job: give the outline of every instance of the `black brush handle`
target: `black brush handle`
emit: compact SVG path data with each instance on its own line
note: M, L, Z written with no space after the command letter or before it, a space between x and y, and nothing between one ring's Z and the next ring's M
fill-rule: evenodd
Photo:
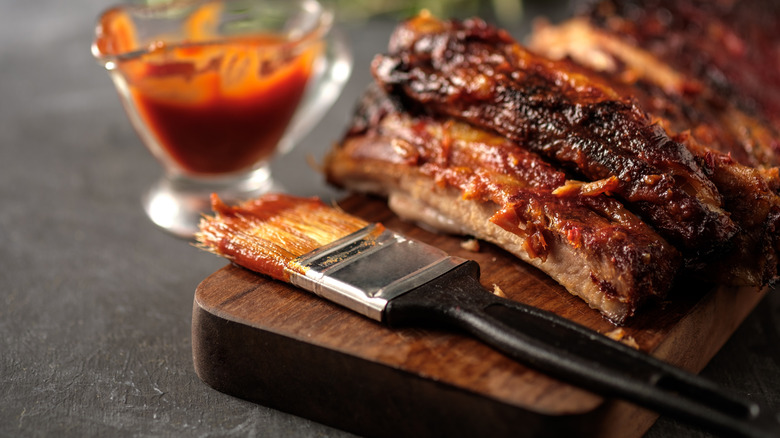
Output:
M729 436L780 438L780 415L755 403L728 393L712 382L682 370L552 313L496 296L484 290L479 281L479 266L474 262L468 262L443 276L390 301L384 312L384 321L392 327L409 326L433 326L455 328L465 331L515 360L553 377L601 395L620 398L665 415L695 424L712 432Z

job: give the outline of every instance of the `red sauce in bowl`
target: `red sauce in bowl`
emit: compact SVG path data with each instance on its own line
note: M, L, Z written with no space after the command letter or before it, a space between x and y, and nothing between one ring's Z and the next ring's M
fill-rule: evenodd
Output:
M245 170L269 158L274 152L299 104L314 61L321 48L320 44L310 44L297 52L283 39L270 34L238 38L211 43L208 35L204 35L214 12L206 9L190 18L185 27L193 42L168 47L165 42L156 42L140 55L116 60L117 68L126 79L131 103L161 149L163 154L182 172L190 174L224 174ZM104 18L103 32L108 38L98 39L98 49L116 52L136 45L133 27L124 16L108 14Z

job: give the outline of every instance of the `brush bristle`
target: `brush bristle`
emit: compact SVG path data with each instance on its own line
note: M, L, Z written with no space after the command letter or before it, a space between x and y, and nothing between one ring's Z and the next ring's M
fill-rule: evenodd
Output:
M317 249L365 227L368 223L343 211L326 205L317 198L304 198L278 194L272 194L234 206L225 205L216 195L212 195L213 216L202 218L199 230L195 237L199 247L226 258L243 267L287 282L289 275L284 271L293 259Z

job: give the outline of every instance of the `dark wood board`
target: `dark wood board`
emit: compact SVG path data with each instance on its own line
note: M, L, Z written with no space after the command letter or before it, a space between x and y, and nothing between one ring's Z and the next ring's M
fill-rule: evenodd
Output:
M565 434L601 436L639 437L653 424L658 415L622 401L608 400L558 381L516 363L476 341L456 334L420 329L392 330L311 294L229 264L204 280L195 291L192 328L193 356L196 373L206 383L220 391L362 435L371 436L561 436ZM677 286L667 301L646 310L621 329L643 350L689 371L700 372L766 292L750 288L730 288L690 284ZM507 297L558 313L605 334L617 328L541 272L494 246L482 243L478 252L462 248L463 238L432 233L397 219L381 200L354 195L339 203L346 211L439 247L452 254L475 260L481 264L483 286L491 291L497 285Z

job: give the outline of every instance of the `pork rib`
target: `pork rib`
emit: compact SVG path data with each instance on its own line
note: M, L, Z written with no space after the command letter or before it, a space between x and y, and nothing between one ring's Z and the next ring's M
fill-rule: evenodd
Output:
M399 109L375 88L365 95L345 140L330 153L326 162L327 176L330 183L352 190L389 196L389 205L402 217L456 233L470 235L496 244L549 274L572 293L581 297L615 323L623 323L647 300L664 296L673 282L681 258L677 250L615 200L603 194L615 185L614 179L586 184L570 180L535 154L519 147L510 140L453 120L411 115Z
M499 134L539 154L574 174L592 181L613 178L616 183L611 191L689 257L700 257L727 247L738 228L723 209L721 196L685 146L675 141L628 97L622 96L597 75L567 60L553 61L534 54L520 46L505 33L478 19L445 22L422 14L399 26L392 37L388 54L376 56L373 65L375 78L389 94L400 97L409 110L456 118Z
M721 81L713 87L710 77L719 75L709 72L696 76L695 60L705 56L706 52L700 51L697 56L691 56L695 49L715 51L711 43L700 42L703 38L692 40L692 36L665 28L657 31L665 37L653 39L628 37L634 33L652 26L648 23L658 12L652 9L642 14L643 20L631 27L625 18L615 17L608 19L603 16L605 7L597 8L601 16L591 19L587 16L579 16L557 25L551 25L541 20L536 25L528 46L535 52L552 59L570 58L578 64L608 74L613 84L626 84L642 109L655 117L662 117L668 121L667 128L678 131L690 131L691 135L708 147L730 155L740 164L752 166L777 166L780 162L780 111L762 111L763 107L748 105L745 101L755 102L753 98L737 98L739 83L729 88ZM764 84L760 98L780 94L780 84ZM737 69L750 71L749 66L739 62L738 58L729 60ZM754 66L753 70L771 71L769 59L764 65ZM600 27L599 22L608 22L619 31ZM637 38L649 47L643 47L635 42ZM749 93L756 94L758 90L748 89ZM755 9L750 7L742 7L743 11ZM712 64L709 69L718 71ZM776 123L770 123L772 116ZM752 88L759 85L751 83Z
M554 59L569 58L600 73L623 95L631 95L640 107L654 118L675 141L685 145L722 196L724 208L740 229L733 238L732 250L721 257L707 260L709 276L725 283L763 285L777 278L780 241L777 231L780 202L777 166L780 162L780 107L775 101L780 92L780 77L767 67L780 59L769 41L776 41L780 8L757 5L761 0L739 7L733 2L716 3L695 0L643 2L616 2L605 0L596 4L590 12L554 26L542 22L536 26L529 45L535 52ZM690 32L702 27L706 29L706 39Z
M591 25L609 35L615 41L627 42L646 51L685 77L692 79L711 90L725 102L733 102L740 111L768 122L776 130L780 128L780 47L778 42L780 38L780 3L774 0L755 0L745 1L727 0L714 2L707 0L602 0L597 2L583 15ZM780 151L780 143L775 141L773 148L775 155Z

